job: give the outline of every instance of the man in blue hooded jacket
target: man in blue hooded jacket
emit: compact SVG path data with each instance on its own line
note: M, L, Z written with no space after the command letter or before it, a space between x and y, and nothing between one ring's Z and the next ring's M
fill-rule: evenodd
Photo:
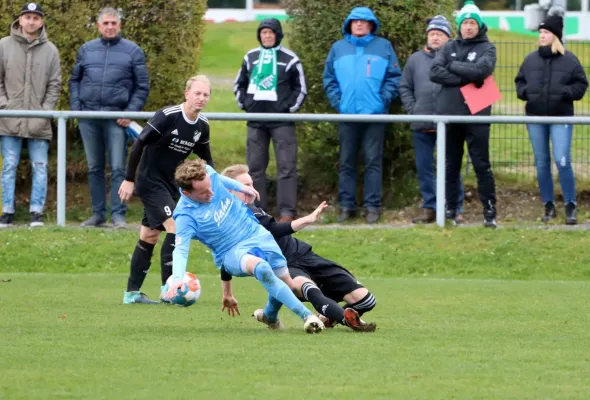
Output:
M344 22L342 30L344 38L333 44L325 64L323 79L325 92L332 106L342 114L383 114L387 112L390 104L397 96L401 73L394 49L388 40L375 36L379 26L379 21L368 7L355 7ZM356 183L358 149L363 148L365 166L364 189L364 206L366 210L366 219L368 223L377 223L381 210L382 178L382 165L385 129L385 123L339 123L340 160L339 181L339 200L341 212L337 222L344 222L356 215Z

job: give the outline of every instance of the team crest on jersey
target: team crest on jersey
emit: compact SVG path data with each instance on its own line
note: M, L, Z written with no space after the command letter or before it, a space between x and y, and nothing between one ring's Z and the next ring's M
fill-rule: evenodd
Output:
M201 132L199 131L195 131L193 136L194 142L197 142L199 139L201 135Z
M474 61L477 55L477 53L475 52L472 52L468 53L467 59L470 61Z

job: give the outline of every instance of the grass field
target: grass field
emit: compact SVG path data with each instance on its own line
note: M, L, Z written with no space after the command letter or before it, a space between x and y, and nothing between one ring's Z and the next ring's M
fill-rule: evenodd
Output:
M377 298L377 308L364 318L379 324L374 334L354 334L341 326L314 336L304 335L301 322L284 309L280 314L288 329L273 333L249 317L254 309L264 306L265 293L254 279L234 279L234 291L243 314L233 319L220 312L220 283L209 252L197 242L193 243L188 269L200 276L204 291L199 303L189 308L166 306L121 306L131 256L138 232L52 228L0 230L0 400L41 399L154 399L169 398L226 399L590 399L590 316L590 257L587 232L543 229L443 229L431 228L358 230L354 229L308 231L297 235L313 244L315 251L350 268ZM202 71L214 78L215 89L208 111L237 111L230 84L245 51L255 46L255 23L209 25L203 49ZM217 145L212 148L219 166L244 161L245 124L211 121ZM159 246L144 288L152 298L159 294ZM85 203L68 209L72 222L89 216ZM128 220L138 221L140 209L135 201ZM492 40L518 40L503 33L491 33ZM527 157L518 149L513 149L510 158ZM70 184L69 196L82 188ZM19 218L26 219L23 206Z
M0 232L0 339L0 399L158 399L164 397L210 399L308 398L313 399L491 399L587 399L590 395L590 359L585 350L590 346L588 304L590 300L590 255L583 250L587 245L587 233L538 230L501 230L494 232L478 229L439 230L435 229L347 231L318 231L301 234L319 253L347 265L377 298L377 308L364 318L378 323L375 334L354 334L341 326L314 336L303 334L301 322L284 309L280 314L288 329L282 332L270 331L249 317L253 310L264 305L265 293L254 279L234 279L234 291L243 314L233 319L220 312L220 286L209 252L194 242L188 268L200 276L204 292L199 303L187 309L170 306L124 306L120 304L130 256L137 233L48 228L31 231L23 229ZM144 288L149 295L156 296L159 289L159 263L156 256Z

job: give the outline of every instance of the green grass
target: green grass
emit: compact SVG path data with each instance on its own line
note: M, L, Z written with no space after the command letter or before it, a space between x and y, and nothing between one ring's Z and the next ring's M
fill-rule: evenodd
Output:
M0 398L14 400L38 397L46 399L157 399L161 397L239 399L264 398L489 399L586 399L590 394L590 359L583 350L589 347L590 256L584 250L588 236L583 232L463 229L452 230L422 229L385 231L325 231L303 234L319 253L348 265L377 298L378 307L364 318L378 323L376 334L354 334L341 326L317 336L304 335L300 321L286 310L280 311L287 330L273 333L248 316L265 303L265 293L254 279L234 279L233 286L243 315L233 319L220 312L220 284L208 252L194 242L188 269L200 275L203 291L199 304L189 308L120 305L129 259L137 233L53 228L30 231L18 230L0 232L0 336L5 339L0 350ZM148 295L157 296L159 288L158 257L144 286Z
M439 229L434 228L355 230L329 230L302 232L297 236L310 242L318 253L348 267L360 276L385 277L419 277L540 280L590 280L590 254L582 249L587 248L588 234L584 231L571 231L528 229L506 229L491 231L483 228L465 229ZM44 228L35 230L19 229L0 231L0 272L87 273L126 273L138 235L136 231L115 232L101 229ZM215 271L210 252L198 242L193 242L189 261L190 269L199 274ZM159 265L159 252L156 248L153 265Z
M233 319L221 313L217 277L203 274L204 292L200 303L187 309L168 306L123 306L119 304L125 275L75 275L10 274L11 283L1 283L0 335L7 339L2 348L0 397L13 400L34 398L53 399L142 399L181 398L216 399L302 398L315 399L400 399L417 398L440 399L586 399L590 394L590 359L584 350L590 346L587 305L590 300L590 284L577 282L513 282L456 280L364 279L378 300L378 307L366 317L379 323L375 334L356 334L339 327L316 336L304 335L300 321L284 310L280 314L288 329L273 333L248 316L264 303L265 295L253 279L235 280L235 290L243 315ZM34 296L22 295L35 287ZM149 286L157 285L156 278L148 280Z

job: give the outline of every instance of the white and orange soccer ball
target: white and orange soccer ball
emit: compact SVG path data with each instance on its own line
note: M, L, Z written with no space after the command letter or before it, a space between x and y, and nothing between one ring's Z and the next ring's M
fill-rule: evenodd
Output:
M191 306L199 300L201 293L201 285L199 280L197 276L189 272L186 272L183 278L182 285L177 291L177 294L169 300L174 304L186 307ZM172 276L168 279L167 283L169 286L172 282L173 278Z

